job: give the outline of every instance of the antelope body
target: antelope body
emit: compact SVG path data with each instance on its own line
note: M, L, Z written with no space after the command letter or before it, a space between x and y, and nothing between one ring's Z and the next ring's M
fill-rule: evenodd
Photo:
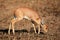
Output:
M14 28L14 24L18 21L23 20L21 19L25 18L29 20L34 21L36 24L37 22L38 28L38 35L40 32L40 27L42 19L39 17L38 13L28 8L19 8L15 10L14 13L14 19L12 19L10 24L8 33L10 34L10 30L12 26L13 35L14 34L15 34ZM34 28L35 34L36 32L36 27L34 23L32 23ZM45 30L46 32L48 31L46 30Z

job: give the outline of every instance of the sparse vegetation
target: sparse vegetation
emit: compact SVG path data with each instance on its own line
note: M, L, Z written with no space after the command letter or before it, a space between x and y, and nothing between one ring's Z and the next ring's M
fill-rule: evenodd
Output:
M48 24L48 28L49 30L48 30L48 33L44 35L43 34L40 34L40 35L35 35L35 34L28 34L28 35L24 35L23 33L21 33L20 37L18 37L16 35L17 39L16 40L19 40L20 39L20 40L60 40L60 30L59 29L60 29L60 5L59 4L60 4L60 0L0 0L0 29L7 29L12 18L13 18L13 12L16 8L18 8L18 7L28 7L28 8L32 8L33 10L37 11L40 17L43 17L45 21ZM16 23L15 28L16 30L19 29L19 26L23 26L24 25L24 26L32 26L30 21L29 21L28 20L26 21L26 20L22 20L21 22L18 22ZM1 37L0 39L2 40L4 37L3 38ZM28 25L28 23L30 24ZM26 33L25 33L26 34ZM10 38L11 38L11 37Z

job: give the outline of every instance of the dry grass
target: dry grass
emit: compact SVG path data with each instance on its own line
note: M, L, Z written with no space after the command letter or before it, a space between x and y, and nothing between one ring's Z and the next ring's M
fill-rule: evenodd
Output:
M60 40L60 27L59 26L60 26L60 5L59 4L60 4L60 1L59 0L0 0L0 26L1 28L0 29L5 29L8 28L10 21L13 18L13 12L16 8L18 8L18 7L28 7L28 8L32 8L33 10L37 11L38 14L39 14L40 17L43 17L47 25L48 24L48 28L49 30L48 30L48 33L46 35L39 35L39 36L37 36L35 34L30 34L30 36L29 35L26 36L26 35L25 36L23 35L20 38L21 38L21 40ZM26 27L27 30L28 26L31 27L32 25L31 25L31 22L27 20L27 21L26 20L22 20L21 22L17 22L15 26L16 27L15 29L21 28L19 26L21 26L21 27ZM28 25L28 23L30 24ZM33 35L31 36L31 35ZM40 36L42 36L40 37ZM27 37L25 38L25 37ZM35 37L36 36L36 37ZM41 38L41 39L40 39Z

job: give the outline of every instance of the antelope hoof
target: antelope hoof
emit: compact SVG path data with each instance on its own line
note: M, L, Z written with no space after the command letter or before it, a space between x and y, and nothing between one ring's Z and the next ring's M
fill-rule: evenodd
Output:
M10 32L8 31L9 36L10 34Z
M40 34L40 32L37 33Z

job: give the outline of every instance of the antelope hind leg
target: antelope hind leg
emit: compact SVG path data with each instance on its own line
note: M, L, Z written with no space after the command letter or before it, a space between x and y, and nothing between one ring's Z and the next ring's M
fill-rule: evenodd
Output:
M21 18L17 18L12 20L11 23L12 21L12 28L13 34L15 34L14 25L15 23L23 19L22 16Z
M10 35L11 24L10 22L8 33Z

